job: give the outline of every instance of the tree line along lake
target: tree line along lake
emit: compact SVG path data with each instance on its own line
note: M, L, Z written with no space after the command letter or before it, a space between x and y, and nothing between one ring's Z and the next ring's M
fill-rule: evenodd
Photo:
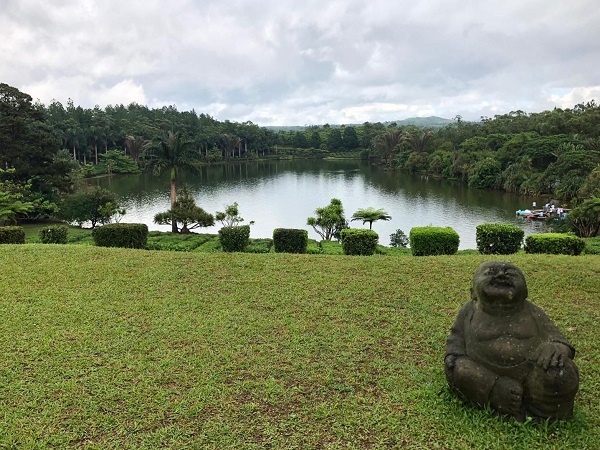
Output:
M375 207L384 209L392 216L392 220L373 222L373 228L379 235L380 245L390 245L389 235L400 229L408 236L410 229L417 226L450 226L459 233L461 249L476 249L476 226L482 223L512 223L524 228L526 235L543 230L543 225L516 217L515 210L529 208L535 200L540 206L547 198L522 196L499 191L469 189L465 184L426 176L387 171L361 160L263 160L202 166L198 173L185 172L178 175L178 188L188 184L199 206L214 215L216 211L224 211L227 205L237 202L245 224L251 221L255 222L251 227L251 238L271 238L274 228L299 228L309 230L309 238L320 239L311 227L306 224L307 218L314 215L315 208L328 205L332 198L341 199L347 219L359 208ZM115 192L127 212L121 222L146 223L150 230L170 231L170 226L153 224L154 214L169 210L169 173L157 176L147 173L132 175L121 175L94 179L90 182ZM197 229L196 232L217 233L222 224L218 223L212 227ZM369 228L360 221L349 222L352 228Z

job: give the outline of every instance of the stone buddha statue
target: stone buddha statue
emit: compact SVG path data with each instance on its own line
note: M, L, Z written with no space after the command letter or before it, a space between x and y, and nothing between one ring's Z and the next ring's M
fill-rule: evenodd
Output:
M447 342L445 361L446 378L453 391L461 397L481 406L488 404L498 413L523 421L527 415L545 419L558 420L572 417L574 400L579 384L578 370L573 361L575 350L543 311L527 300L528 292L526 281L521 271L514 264L493 261L484 263L474 273L470 302L462 307L452 327Z

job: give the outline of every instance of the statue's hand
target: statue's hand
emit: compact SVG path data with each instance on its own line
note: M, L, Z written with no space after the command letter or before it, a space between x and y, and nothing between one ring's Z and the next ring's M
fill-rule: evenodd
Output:
M517 381L508 377L499 377L492 390L490 397L490 402L492 407L501 413L516 416L520 416L523 396L523 386Z
M451 370L454 369L456 362L457 358L458 360L458 356L459 355L449 354L445 357L445 365L447 368Z
M542 346L536 364L544 370L548 370L548 368L562 368L566 360L570 358L571 350L566 345L555 342L547 342Z

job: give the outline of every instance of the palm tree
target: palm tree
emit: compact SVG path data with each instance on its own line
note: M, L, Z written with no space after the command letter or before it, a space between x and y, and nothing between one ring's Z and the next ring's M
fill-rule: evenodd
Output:
M403 135L403 140L408 143L412 150L416 153L421 154L425 153L429 144L433 139L434 136L431 130L414 130L411 132L405 132Z
M388 221L392 218L385 210L381 209L376 209L372 207L369 207L365 209L358 209L352 216L351 221L359 220L363 220L363 225L368 222L370 226L370 229L372 229L372 224L374 221L381 220Z
M158 146L156 146L149 151L148 170L151 170L157 176L165 170L170 170L170 193L171 211L174 208L177 196L176 185L177 174L179 170L188 169L198 170L195 155L189 142L184 140L180 133L174 133L170 131L160 142ZM177 223L174 219L172 222L172 233L178 233Z
M373 149L376 155L380 157L385 166L391 166L393 156L402 142L402 131L395 129L391 129L378 136L373 143Z
M145 149L146 150L151 143L140 136L136 136L130 135L125 138L125 145L130 157L132 157L137 164Z

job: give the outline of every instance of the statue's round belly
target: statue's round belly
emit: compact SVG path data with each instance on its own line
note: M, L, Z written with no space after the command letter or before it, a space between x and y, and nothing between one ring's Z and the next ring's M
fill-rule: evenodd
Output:
M520 339L513 336L504 335L490 340L472 340L467 351L470 356L483 362L488 362L495 366L508 367L519 365L528 359L532 353L534 339L530 338L526 339Z

